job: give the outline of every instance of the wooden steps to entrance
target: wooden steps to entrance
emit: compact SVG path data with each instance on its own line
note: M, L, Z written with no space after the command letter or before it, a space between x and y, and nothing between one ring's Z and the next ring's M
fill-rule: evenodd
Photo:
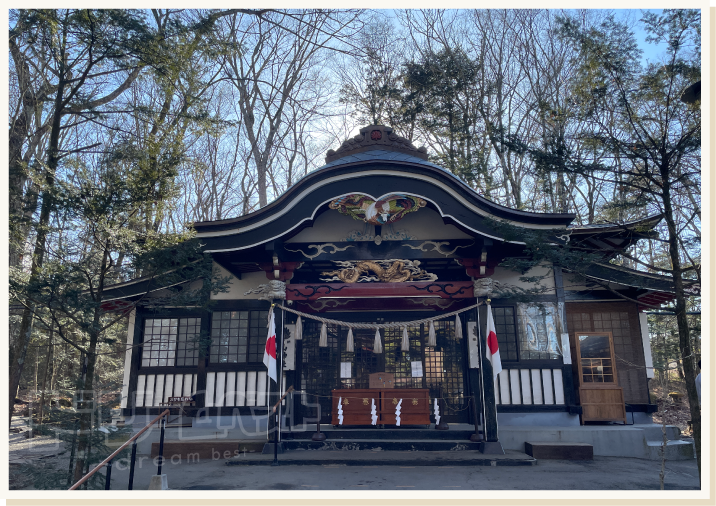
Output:
M376 451L461 451L468 450L479 451L480 443L470 442L470 436L475 432L468 430L445 430L406 428L393 428L381 429L377 427L343 429L339 428L323 431L326 436L326 440L321 442L312 441L313 432L309 431L294 433L287 438L285 432L282 439L283 447L286 451L294 450L353 450Z

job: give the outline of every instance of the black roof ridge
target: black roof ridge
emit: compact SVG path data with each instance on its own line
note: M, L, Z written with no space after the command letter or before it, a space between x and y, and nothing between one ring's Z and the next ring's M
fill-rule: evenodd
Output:
M425 161L404 153L376 149L352 155L348 155L316 169L310 172L298 180L276 199L264 207L245 215L237 217L210 221L196 222L192 225L197 231L201 228L232 225L254 219L261 215L269 215L273 212L274 208L281 207L285 201L290 200L299 187L312 179L319 178L326 171L341 168L348 168L374 162L379 162L400 167L419 165L431 171L438 171L439 175L448 176L453 184L457 184L473 198L477 201L472 203L478 207L485 207L494 209L499 212L513 214L515 218L538 219L561 219L572 221L576 217L576 213L545 213L515 209L494 202L481 195L448 170L431 162ZM377 151L390 154L390 158L365 158L369 154ZM350 159L354 157L360 157L365 159Z

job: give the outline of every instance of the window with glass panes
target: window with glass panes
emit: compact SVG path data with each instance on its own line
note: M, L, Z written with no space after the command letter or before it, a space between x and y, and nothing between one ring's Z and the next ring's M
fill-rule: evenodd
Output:
M185 366L198 366L199 344L201 318L180 318L179 321L177 341L177 350L176 365L180 367Z
M500 355L502 361L518 361L517 330L515 322L515 307L492 307L494 324L497 336Z
M196 366L198 362L198 341L201 323L200 318L155 318L145 320L142 355L142 367L163 367L186 366Z
M212 313L212 320L210 358L210 363L235 363L262 362L266 339L268 311L222 311Z

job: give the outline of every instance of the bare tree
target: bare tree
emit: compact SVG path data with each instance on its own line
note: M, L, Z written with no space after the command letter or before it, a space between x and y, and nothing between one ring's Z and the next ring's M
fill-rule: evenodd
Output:
M319 77L318 73L326 60L326 52L337 46L349 33L356 18L356 12L314 11L293 11L271 12L259 17L237 14L226 19L222 26L225 42L221 44L225 53L223 64L224 74L237 91L240 116L250 148L251 167L256 172L259 206L264 207L269 201L269 189L274 162L280 149L294 138L290 133L296 122L318 120L322 111L314 107L320 98L314 85ZM289 152L296 149L296 145L288 147ZM300 113L289 116L292 111Z

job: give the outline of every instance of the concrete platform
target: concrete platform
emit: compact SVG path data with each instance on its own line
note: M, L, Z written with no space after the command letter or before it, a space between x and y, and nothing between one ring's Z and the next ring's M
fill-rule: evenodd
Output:
M629 457L654 460L661 460L659 453L662 437L662 426L655 424L615 425L564 426L499 426L498 437L504 449L525 453L525 441L583 443L593 445L593 456L618 457ZM422 440L421 448L448 451L459 445L463 449L471 449L469 437L474 431L474 426L467 424L451 424L447 431L438 431L434 429L397 428L351 428L322 425L321 430L326 435L328 444L336 444L332 449L350 448L353 440L369 440L373 442L361 442L356 449L370 450L375 449L400 451L412 450L410 440ZM254 441L262 444L267 442L266 432L248 438L242 430L235 428L220 430L194 427L166 429L165 445L171 441L183 442ZM678 427L667 426L667 460L686 460L696 458L692 441L681 441ZM310 437L316 430L315 424L303 428L293 427L292 439L282 439L287 446L309 448L322 448L323 443L311 444ZM159 441L159 431L150 431L141 437L138 443L138 455L149 455L153 444ZM449 447L439 446L445 442L454 442Z
M645 426L639 425L591 425L575 427L524 427L511 426L499 428L498 436L503 448L525 452L525 441L584 443L591 444L593 448L594 456L629 457L656 460L661 458L655 450L661 445L661 427L652 425ZM667 446L667 460L686 460L695 458L695 453L692 442L672 439ZM667 429L667 437L679 437L679 428L672 427ZM658 440L651 440L655 435L659 433Z
M359 466L366 467L381 466L404 467L431 466L531 466L537 463L536 459L524 453L515 451L506 451L504 455L484 455L478 452L466 451L434 451L426 452L404 451L366 451L332 450L319 451L303 450L289 450L278 456L278 462L280 466ZM274 455L255 454L244 454L226 460L226 466L241 466L272 465Z

